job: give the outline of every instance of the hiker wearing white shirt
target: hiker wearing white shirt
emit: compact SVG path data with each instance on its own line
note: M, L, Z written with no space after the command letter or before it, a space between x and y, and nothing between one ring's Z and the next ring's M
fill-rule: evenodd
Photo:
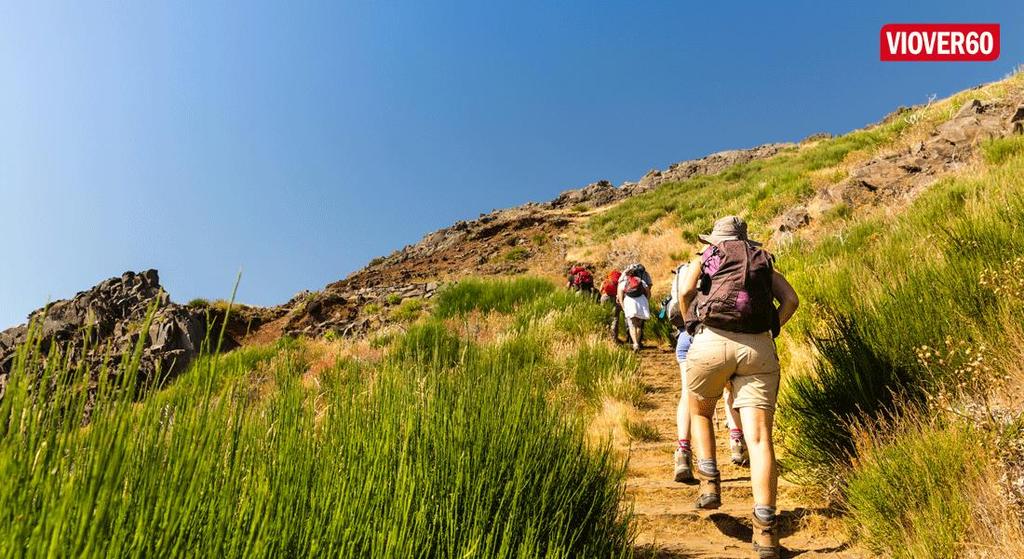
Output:
M634 351L639 351L642 346L643 323L651 318L649 302L651 278L642 265L638 264L632 264L623 271L618 284L617 299L623 310L631 343Z

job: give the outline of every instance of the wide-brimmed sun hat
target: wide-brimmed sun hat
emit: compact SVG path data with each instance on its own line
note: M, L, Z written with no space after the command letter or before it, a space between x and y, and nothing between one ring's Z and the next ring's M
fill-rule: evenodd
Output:
M704 235L698 235L699 240L707 244L717 244L723 241L730 240L744 240L753 245L760 246L762 243L748 239L748 228L746 223L742 218L733 215L721 218L716 221L710 234Z

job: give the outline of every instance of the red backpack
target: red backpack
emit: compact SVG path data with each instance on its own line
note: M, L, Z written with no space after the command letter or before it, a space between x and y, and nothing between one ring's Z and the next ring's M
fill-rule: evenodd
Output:
M699 289L686 317L686 330L693 334L700 324L728 331L746 333L778 332L778 318L772 291L773 264L771 255L766 251L743 240L728 240L709 247L702 257L702 275Z
M570 271L572 286L578 288L588 288L593 286L593 277L590 271L583 267L577 266Z
M634 275L628 275L626 281L624 288L624 295L635 298L645 295L644 284L640 278Z
M617 292L617 288L621 275L621 271L617 270L614 270L609 273L605 281L602 286L602 293L614 297Z

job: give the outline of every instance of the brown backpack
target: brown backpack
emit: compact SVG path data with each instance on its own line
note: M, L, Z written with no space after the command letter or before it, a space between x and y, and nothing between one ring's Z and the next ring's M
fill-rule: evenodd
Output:
M732 332L757 333L771 331L774 335L778 335L778 318L772 291L773 263L771 255L766 251L743 240L728 240L709 247L710 253L703 259L701 280L697 294L690 306L686 319L686 330L693 335L700 324Z

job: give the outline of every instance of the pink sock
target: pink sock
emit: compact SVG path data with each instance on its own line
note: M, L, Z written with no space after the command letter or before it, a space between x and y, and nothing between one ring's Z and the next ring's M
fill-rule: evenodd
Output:
M687 439L679 439L678 441L678 445L681 450L686 451L690 451L691 447L690 446L690 441Z
M741 429L730 429L730 435L731 439L736 440L742 440L743 438L743 433Z

